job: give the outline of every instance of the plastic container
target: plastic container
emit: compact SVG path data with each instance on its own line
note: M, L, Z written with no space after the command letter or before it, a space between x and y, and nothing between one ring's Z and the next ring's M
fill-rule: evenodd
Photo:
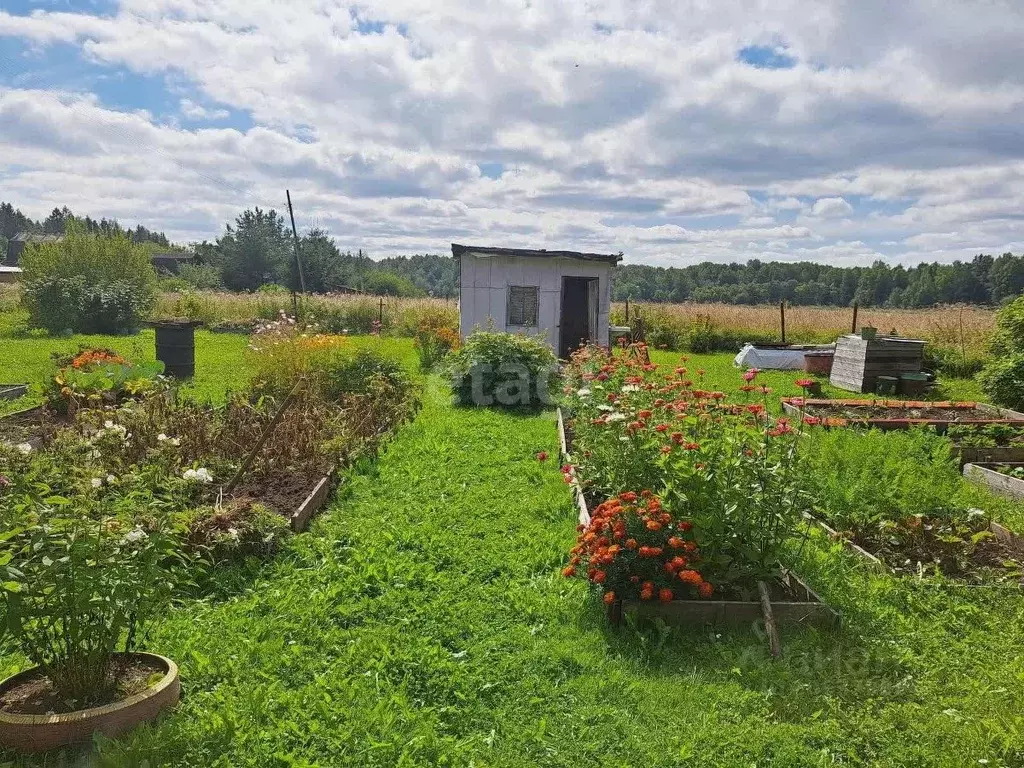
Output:
M896 377L884 376L878 376L876 384L876 393L878 394L895 395L897 392L899 381Z

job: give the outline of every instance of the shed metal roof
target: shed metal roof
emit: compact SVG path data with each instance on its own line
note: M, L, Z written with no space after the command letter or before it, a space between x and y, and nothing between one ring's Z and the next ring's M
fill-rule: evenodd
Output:
M458 258L467 253L475 253L487 255L500 255L547 258L556 258L560 257L584 260L605 262L613 265L622 260L622 254L601 254L562 250L528 249L482 246L471 246L453 243L452 248L453 256Z

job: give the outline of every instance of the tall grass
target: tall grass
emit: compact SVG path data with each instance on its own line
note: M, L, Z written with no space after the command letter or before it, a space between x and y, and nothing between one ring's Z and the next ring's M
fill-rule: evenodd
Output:
M781 312L777 305L735 305L688 303L678 304L630 304L630 322L642 315L646 323L648 341L653 345L697 352L738 349L745 342L764 343L781 341ZM929 343L929 363L963 375L976 373L984 360L995 325L994 309L972 306L944 306L925 309L860 308L857 317L857 330L864 326L874 326L882 333L897 332L900 336L924 339ZM853 329L853 308L806 306L786 307L786 341L793 343L828 343ZM612 307L612 323L627 325L624 302Z
M305 319L316 324L323 332L365 334L373 330L375 321L379 322L382 332L411 337L422 320L430 318L454 329L458 329L458 308L455 302L442 299L381 297L360 295L327 294L308 297L302 301L301 311ZM259 293L205 292L165 293L160 296L155 312L156 317L186 317L204 322L212 327L236 325L240 327L251 326L261 321L278 319L282 313L293 314L292 296L287 293Z

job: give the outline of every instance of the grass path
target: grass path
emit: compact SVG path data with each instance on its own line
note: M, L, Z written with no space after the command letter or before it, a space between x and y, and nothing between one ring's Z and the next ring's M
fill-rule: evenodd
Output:
M1024 601L1018 593L974 591L949 600L949 592L869 577L838 552L811 557L806 573L847 614L847 626L838 636L792 629L784 632L785 658L775 665L767 661L763 642L749 630L609 632L583 584L558 575L575 532L571 499L557 469L553 415L519 416L484 410L453 409L438 389L428 389L424 411L394 441L377 463L352 479L308 534L297 536L277 560L224 586L227 596L183 606L159 629L150 646L179 661L186 698L173 716L100 749L98 765L285 766L758 766L893 765L1016 765L1021 760ZM543 448L554 457L540 464L534 454Z

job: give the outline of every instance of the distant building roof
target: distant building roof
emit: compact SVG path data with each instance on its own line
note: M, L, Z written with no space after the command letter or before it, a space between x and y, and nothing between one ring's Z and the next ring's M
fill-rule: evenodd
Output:
M561 257L592 261L606 262L614 265L622 259L621 254L602 254L557 250L552 251L543 249L524 249L497 247L470 246L452 243L453 256L458 258L467 253L475 253L489 255L500 255L547 258L556 258Z
M11 238L11 242L41 243L54 242L58 242L64 239L64 234L42 234L26 232L19 232Z

